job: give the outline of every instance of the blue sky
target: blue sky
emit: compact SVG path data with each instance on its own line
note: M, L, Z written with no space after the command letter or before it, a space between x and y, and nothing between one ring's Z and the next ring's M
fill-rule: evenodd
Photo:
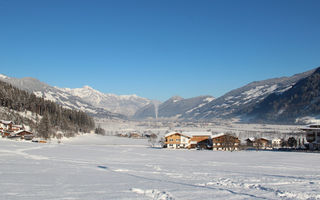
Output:
M153 99L164 100L174 95L179 95L186 98L201 95L211 95L218 97L231 90L253 81L282 76L288 76L320 66L320 0L254 0L250 1L240 0L89 0L21 0L0 0L0 61L1 73L14 77L34 77L51 85L74 88L89 85L105 93L126 94L134 94Z

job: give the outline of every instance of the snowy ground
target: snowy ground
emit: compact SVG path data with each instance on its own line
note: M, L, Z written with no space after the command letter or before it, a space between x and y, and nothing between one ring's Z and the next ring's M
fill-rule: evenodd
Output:
M312 153L270 152L245 151L239 152L227 152L184 150L174 150L150 148L146 146L147 141L88 135L69 140L64 140L62 144L42 144L27 142L20 142L0 139L0 199L9 200L23 200L28 199L33 200L54 199L59 200L84 199L88 200L117 199L181 199L185 200L192 199L320 199L320 154Z

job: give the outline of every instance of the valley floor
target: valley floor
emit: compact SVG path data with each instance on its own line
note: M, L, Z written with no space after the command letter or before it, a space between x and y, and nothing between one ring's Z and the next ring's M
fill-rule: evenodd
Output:
M173 150L152 148L148 147L145 140L120 139L113 137L88 135L66 141L61 144L43 144L5 140L0 138L0 199L13 200L41 200L45 199L58 200L84 199L88 200L117 199L205 199L320 199L320 154L314 153L273 152L250 151L230 152L186 150Z

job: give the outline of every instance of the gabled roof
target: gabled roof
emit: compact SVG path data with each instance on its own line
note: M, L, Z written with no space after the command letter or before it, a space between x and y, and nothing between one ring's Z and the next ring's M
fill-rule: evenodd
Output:
M212 135L212 133L210 132L171 132L165 135L165 137L167 137L175 134L179 134L190 138L196 136L207 136L211 137Z
M262 138L257 138L257 140L261 140L270 141L268 139L261 137Z
M11 121L0 120L0 123L8 125L6 124L13 124L13 122Z
M220 133L218 134L212 135L212 139L215 138L220 137L225 135L225 133Z
M182 135L187 137L191 137L189 135L179 132L172 132L168 133L164 136L166 137L177 134Z
M18 134L24 132L28 132L26 133L34 134L30 132L25 130L20 130L15 132L14 133L14 134Z
M210 132L183 132L186 134L192 136L207 136L211 137L212 135L212 133Z
M252 142L256 141L255 140L255 138L253 137L249 137L251 138L248 138L244 141L248 141L248 140Z

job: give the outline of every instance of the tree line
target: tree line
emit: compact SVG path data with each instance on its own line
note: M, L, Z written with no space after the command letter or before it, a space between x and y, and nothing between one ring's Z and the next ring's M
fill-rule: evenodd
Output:
M11 120L18 124L25 124L31 127L32 130L37 132L38 136L46 138L54 137L58 131L62 132L67 136L72 136L76 133L81 132L88 132L93 129L94 129L95 125L93 118L89 116L84 112L76 110L67 109L53 102L37 96L33 94L17 88L7 83L0 81L0 106L7 108L13 111L21 112L25 112L29 111L36 115L36 120L33 121L26 117L20 116L14 112L5 113L1 113L0 117L4 117L1 119Z

